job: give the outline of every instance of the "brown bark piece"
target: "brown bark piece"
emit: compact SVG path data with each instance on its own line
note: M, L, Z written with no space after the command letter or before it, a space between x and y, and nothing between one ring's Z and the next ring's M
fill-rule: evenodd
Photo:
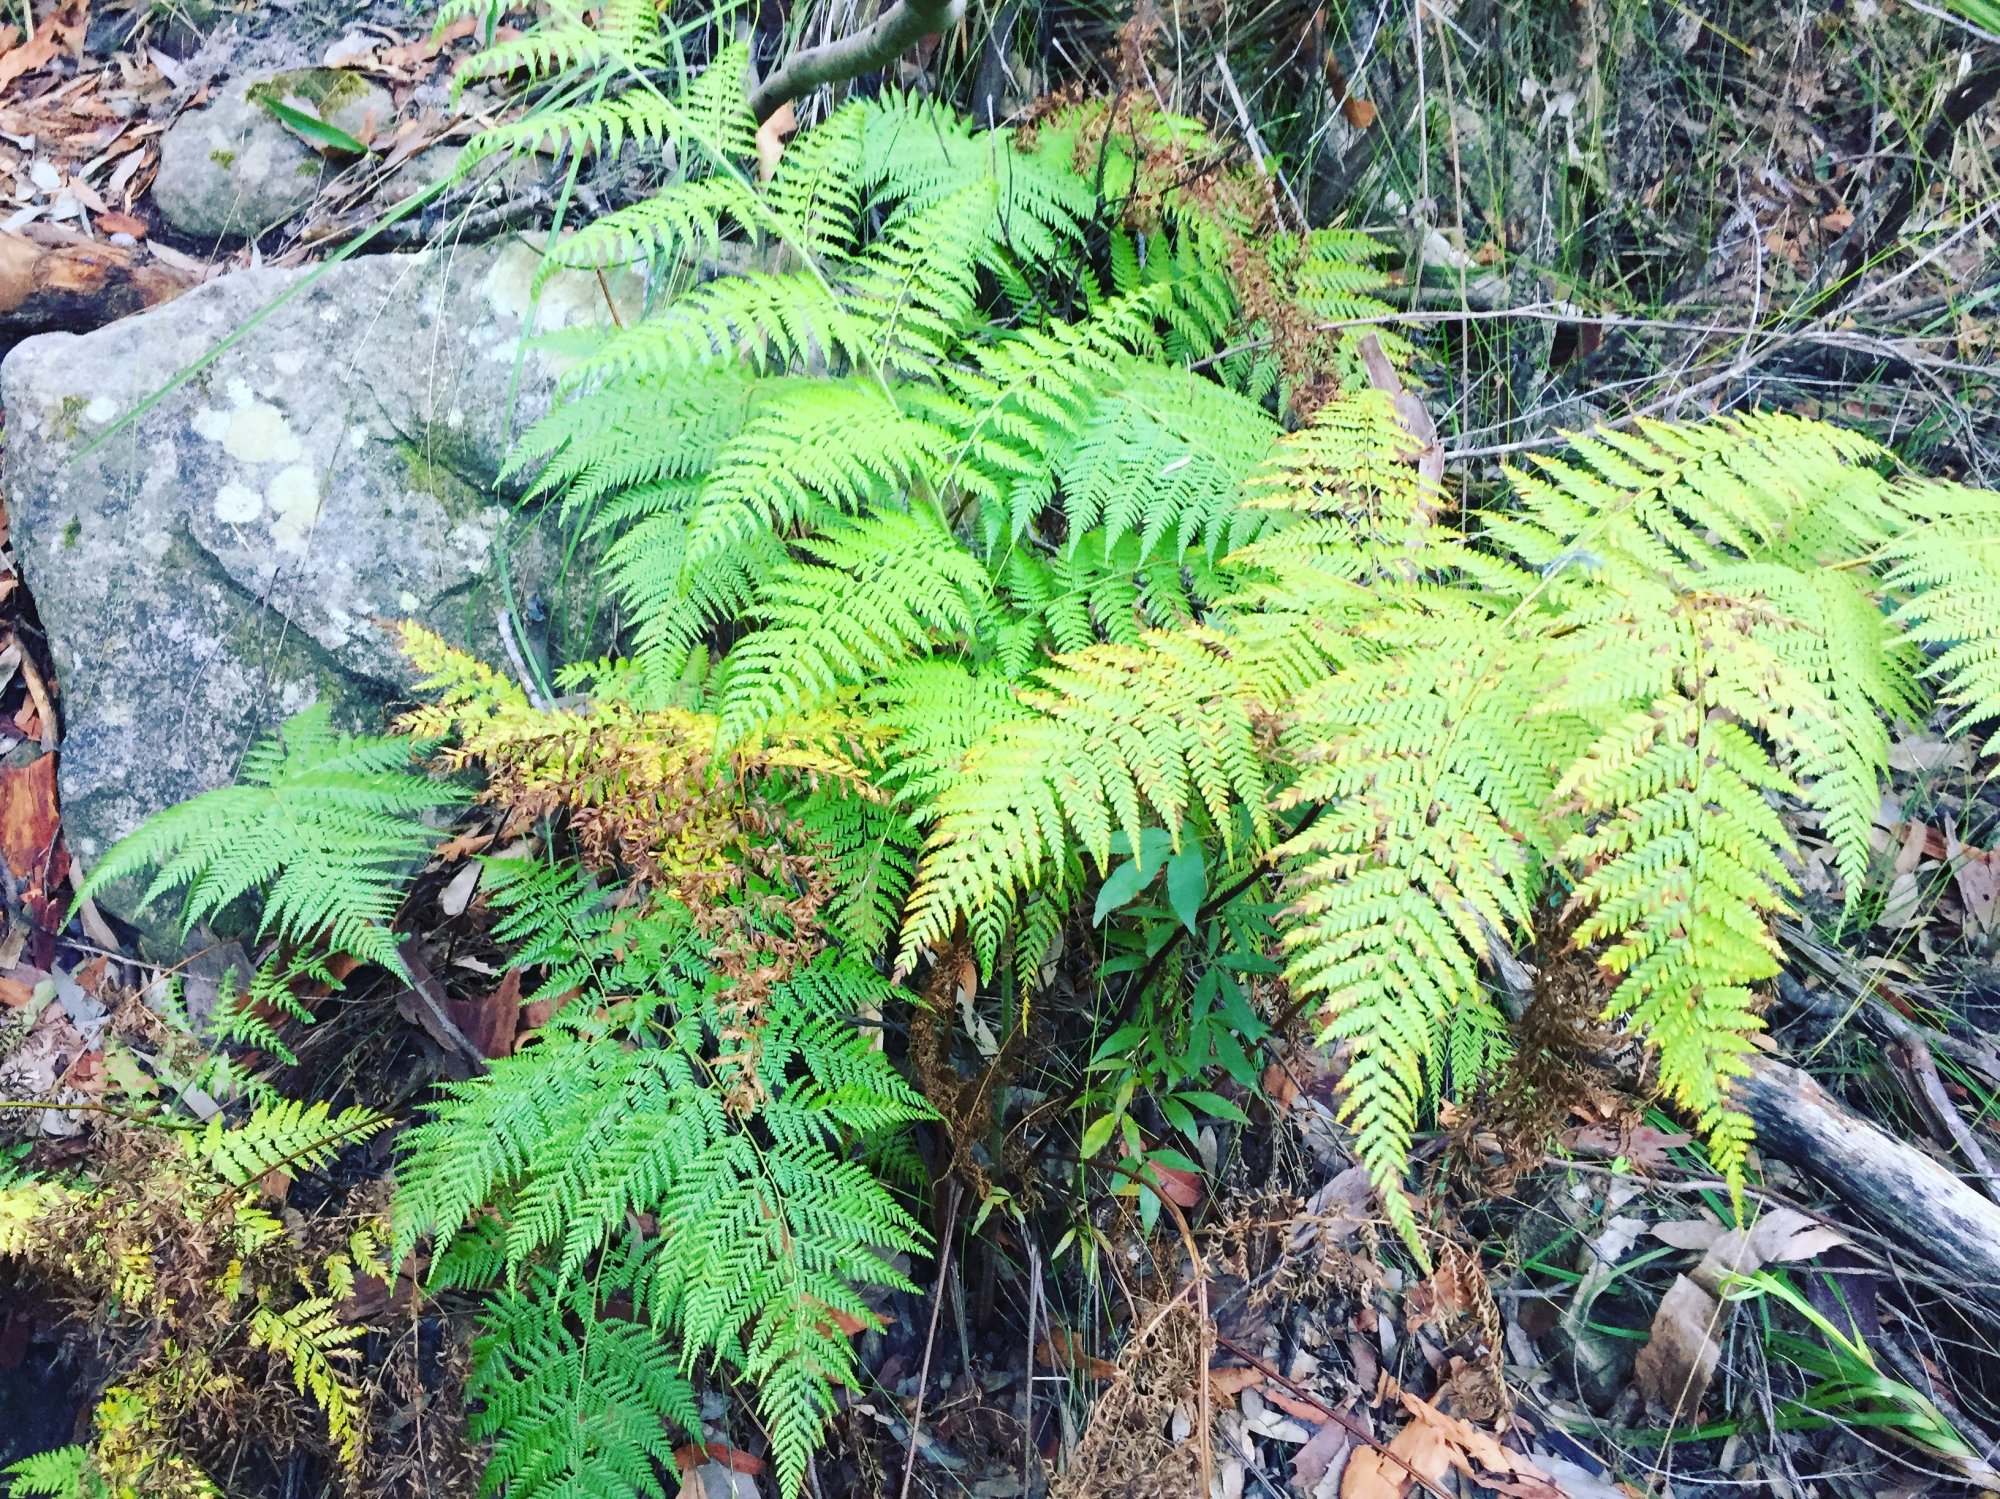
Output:
M0 232L0 336L18 338L45 331L85 331L173 299L197 283L199 276L158 263L144 248L116 246L40 226L38 234Z

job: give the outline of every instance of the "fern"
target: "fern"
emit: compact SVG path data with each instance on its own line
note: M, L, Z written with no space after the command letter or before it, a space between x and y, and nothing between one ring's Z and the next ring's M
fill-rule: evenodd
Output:
M494 1442L483 1489L525 1499L548 1495L635 1493L668 1499L660 1474L673 1472L673 1447L667 1424L697 1435L702 1429L692 1390L667 1345L644 1323L607 1316L599 1296L621 1287L580 1281L563 1283L546 1270L536 1270L521 1289L498 1290L482 1311L467 1394L479 1406L470 1432Z
M1940 652L1925 673L1941 683L1940 699L1957 712L1956 730L1987 724L2000 717L2000 634L1992 625L2000 606L2000 495L1956 486L1919 484L1900 487L1894 495L1913 523L1889 545L1887 587L1902 600L1894 619L1913 639Z
M398 1222L399 1255L423 1235L434 1236L440 1275L457 1284L503 1274L514 1284L543 1266L557 1295L585 1283L592 1264L613 1263L650 1329L674 1335L681 1370L716 1357L753 1380L785 1490L796 1490L838 1383L854 1378L854 1355L835 1317L871 1317L855 1285L907 1285L887 1257L920 1247L919 1231L868 1172L842 1150L843 1139L897 1127L926 1114L926 1107L843 1017L884 997L882 982L866 969L825 958L783 982L771 997L754 1067L754 1110L739 1118L711 1086L715 1044L726 1023L711 997L692 985L674 990L653 1044L630 1050L563 1033L495 1065L489 1078L449 1087L436 1119L408 1135ZM476 1234L464 1250L457 1248L467 1219L489 1202L501 1206L504 1226L497 1238ZM640 1211L654 1215L659 1231L633 1239L629 1224ZM619 1352L600 1377L638 1378ZM566 1472L588 1454L567 1448Z
M384 1116L358 1106L335 1111L323 1102L281 1101L259 1105L241 1125L229 1126L220 1114L212 1118L200 1137L200 1151L205 1165L232 1186L249 1186L275 1170L301 1173L314 1170L332 1160L340 1150L375 1135L389 1123Z
M140 904L143 908L165 893L182 890L180 924L184 933L253 890L264 895L259 934L274 934L298 946L322 942L400 973L403 969L390 928L399 900L399 881L434 839L418 815L464 799L452 786L406 770L414 747L407 739L350 737L332 731L329 708L322 704L305 710L243 758L242 784L213 790L159 814L105 853L78 889L78 901L101 893L110 882L153 868L157 871Z
M48 1499L81 1499L100 1490L92 1481L88 1448L72 1445L20 1459L0 1472L11 1480L10 1494L17 1499L27 1499L31 1496L44 1496Z
M347 1368L368 1328L340 1316L361 1271L388 1280L377 1228L365 1213L350 1218L329 1254L324 1222L290 1211L282 1222L265 1205L259 1188L271 1171L303 1172L324 1165L340 1147L382 1130L388 1120L367 1111L282 1102L259 1104L236 1126L216 1115L206 1127L174 1130L114 1123L117 1170L105 1179L29 1180L0 1186L0 1252L29 1283L100 1311L108 1381L93 1416L88 1447L59 1454L36 1472L44 1482L80 1471L86 1494L212 1496L219 1492L182 1444L200 1451L210 1433L268 1417L245 1409L257 1386L236 1372L246 1350L261 1350L291 1374L295 1387L326 1419L326 1450L352 1476L361 1458L365 1404L361 1386ZM281 1402L285 1421L297 1419L288 1403Z
M723 738L727 743L777 716L802 714L829 700L840 687L859 685L942 640L971 635L988 587L983 571L936 518L885 511L867 519L827 531L800 548L811 560L783 564L762 584L748 613L765 623L732 650L720 694Z
M553 709L421 629L404 636L432 699L401 724L444 770L482 775L482 797L576 855L488 865L494 931L556 1016L486 1077L449 1086L401 1146L395 1254L432 1242L432 1281L487 1295L476 1385L494 1454L487 1487L515 1494L662 1491L668 1425L693 1434L692 1382L714 1369L752 1385L783 1490L793 1492L855 1357L843 1335L922 1237L876 1169L909 1156L899 1133L927 1111L865 1029L922 959L965 952L1030 995L1069 918L1093 913L1119 955L1103 971L1171 1025L1178 1000L1209 1029L1221 949L1167 954L1132 895L1138 850L1175 849L1181 871L1224 872L1257 918L1173 893L1174 920L1283 952L1283 981L1348 1057L1343 1117L1397 1224L1421 1256L1423 1229L1398 1187L1425 1111L1493 1066L1507 1044L1479 971L1493 946L1547 936L1534 913L1566 898L1565 929L1601 968L1609 1011L1658 1049L1661 1090L1698 1121L1729 1180L1741 1180L1749 1128L1731 1106L1792 890L1785 800L1815 811L1855 900L1894 722L1944 708L1966 729L2000 714L2000 511L1989 494L1889 477L1890 456L1861 437L1779 415L1593 434L1509 477L1510 493L1461 514L1343 328L1382 314L1378 246L1351 232L1276 233L1261 177L1234 169L1202 126L1134 101L1055 109L1024 131L979 130L935 104L891 92L830 111L757 180L742 45L692 50L645 0L620 0L490 51L484 67L530 70L543 106L479 139L468 158L554 141L581 157L641 145L669 160L659 189L556 246L551 265L647 260L658 298L637 322L575 342L561 401L518 447L511 471L597 545L621 622L617 654L561 674L573 694ZM426 844L411 814L456 799L376 741L332 741L320 719L254 764L256 783L142 833L115 867L161 866L155 893L185 887L188 919L267 885L266 929L392 960L393 879ZM235 1179L322 1153L348 1125L332 1115L264 1120L214 1158ZM1409 346L1377 328L1393 365Z
M343 1461L350 1464L359 1460L361 1436L361 1395L352 1377L340 1365L359 1356L353 1344L365 1335L367 1328L340 1323L335 1299L314 1296L280 1311L263 1302L251 1314L248 1335L251 1345L264 1348L289 1365L296 1390L310 1398L326 1417L329 1435Z
M1787 908L1793 847L1771 800L1790 793L1819 804L1849 876L1859 877L1886 754L1885 718L1921 711L1912 646L1942 650L1927 672L1977 718L1997 596L1987 575L1994 512L1986 498L1886 480L1866 440L1782 417L1578 440L1572 456L1514 476L1520 504L1455 529L1404 458L1405 443L1358 396L1329 406L1248 487L1258 509L1286 518L1230 560L1242 586L1188 630L1148 635L1137 648L1093 647L1037 674L1024 718L1004 717L974 738L928 802L933 823L904 925L903 964L962 920L987 933L1032 889L1066 889L1065 850L1081 846L1102 862L1114 826L1134 841L1148 820L1173 830L1193 806L1226 838L1238 807L1289 878L1294 903L1282 927L1293 990L1322 1001L1326 1036L1352 1048L1345 1107L1362 1157L1385 1187L1399 1175L1419 1109L1451 1051L1475 1065L1496 1025L1477 974L1491 932L1528 936L1528 913L1554 869L1571 885L1578 943L1593 949L1613 982L1609 1006L1660 1048L1662 1088L1701 1122L1718 1165L1735 1178L1749 1138L1728 1094L1758 1024L1753 986L1777 970L1769 918ZM1307 814L1307 827L1269 847L1267 805ZM1941 513L1961 526L1949 558L1927 538ZM1275 757L1252 734L1266 714L1287 723ZM1194 737L1230 723L1229 754ZM1417 1227L1385 1193L1407 1234Z

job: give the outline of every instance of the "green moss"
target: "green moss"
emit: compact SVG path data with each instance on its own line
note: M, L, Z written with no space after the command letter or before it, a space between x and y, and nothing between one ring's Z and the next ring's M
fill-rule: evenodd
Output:
M89 403L88 399L80 395L68 395L60 399L52 426L55 433L63 442L73 442L78 434L80 420Z
M210 159L225 171L231 170L236 159L236 154L232 151L219 148L210 153Z
M472 518L500 499L484 482L474 482L481 467L440 429L432 429L416 440L399 440L395 447L404 464L408 488L437 498L454 524Z
M370 86L359 74L350 70L325 68L304 68L278 74L249 88L245 95L254 102L302 100L311 105L323 120L328 118L331 112L367 93Z
M75 550L79 544L82 533L82 525L80 517L73 515L62 530L61 543L65 550Z

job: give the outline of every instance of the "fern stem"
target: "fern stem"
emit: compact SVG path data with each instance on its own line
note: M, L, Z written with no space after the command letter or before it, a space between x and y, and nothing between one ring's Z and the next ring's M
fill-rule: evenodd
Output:
M99 1114L126 1122L177 1132L200 1131L207 1126L200 1120L177 1121L125 1110L102 1104L81 1101L73 1103L53 1101L0 1099L0 1109L23 1110L49 1110L63 1112L86 1112Z
M908 1499L920 1437L920 1432L943 1298L943 1289L951 1267L957 1217L962 1196L962 1187L955 1176L947 1181L947 1206L941 1230L939 1264L931 1299L932 1303L916 1395L910 1419L910 1434L897 1499Z

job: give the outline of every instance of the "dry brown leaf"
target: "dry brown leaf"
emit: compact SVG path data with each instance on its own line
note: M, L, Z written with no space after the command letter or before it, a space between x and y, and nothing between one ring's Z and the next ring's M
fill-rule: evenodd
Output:
M438 899L439 909L446 918L455 918L463 914L470 904L480 882L485 865L474 861L467 861L440 893Z
M0 848L12 873L23 882L39 880L59 830L56 794L56 758L46 753L24 766L0 769Z
M1913 819L1906 825L1901 845L1893 866L1895 875L1899 877L1906 876L1914 872L1925 855L1932 835L1927 825L1920 820Z
M144 219L116 210L102 209L97 212L95 227L106 233L122 233L130 235L136 239L145 239L149 233L149 226Z
M699 1445L690 1444L674 1449L675 1465L685 1473L707 1461L718 1463L736 1472L754 1476L763 1472L766 1466L762 1458L725 1444L713 1442Z
M1670 1164L1669 1152L1690 1142L1691 1136L1684 1132L1666 1132L1649 1125L1638 1125L1624 1130L1612 1123L1565 1129L1557 1138L1564 1148L1574 1153L1602 1157L1622 1157L1642 1169L1655 1172Z
M1721 1224L1709 1218L1687 1220L1670 1220L1655 1224L1651 1230L1653 1236L1674 1247L1685 1250L1708 1250L1726 1231Z
M1198 1207L1205 1198L1205 1186L1199 1173L1164 1165L1157 1161L1148 1161L1145 1168L1157 1185L1161 1194L1176 1205L1185 1209Z
M770 181L775 174L784 151L784 137L797 130L796 112L789 100L760 125L756 133L756 146L760 181Z
M1959 852L1955 865L1954 878L1963 908L1965 925L1973 931L1987 933L2000 929L2000 850L1984 851L1966 848Z
M1332 1467L1354 1445L1354 1438L1345 1425L1338 1421L1327 1421L1317 1429L1307 1443L1292 1456L1294 1480L1298 1487L1310 1494Z
M1080 1372L1093 1379L1106 1380L1113 1378L1117 1372L1115 1365L1089 1354L1077 1334L1067 1328L1056 1327L1040 1341L1036 1349L1037 1362L1043 1367Z
M1230 1367L1226 1368L1213 1368L1208 1372L1212 1399L1218 1403L1232 1401L1243 1391L1260 1385L1264 1377L1262 1371L1252 1367Z
M455 862L482 851L494 841L495 835L489 832L459 835L438 846L434 857L444 862Z
M1750 1227L1726 1230L1709 1220L1655 1224L1652 1235L1678 1248L1703 1250L1703 1258L1689 1274L1677 1277L1654 1314L1649 1341L1638 1353L1634 1373L1637 1386L1649 1401L1673 1413L1676 1420L1693 1421L1720 1357L1718 1330L1722 1319L1720 1297L1730 1276L1752 1274L1767 1264L1803 1260L1851 1242L1843 1234L1794 1209L1780 1207L1767 1212Z
M1300 1095L1300 1091L1287 1070L1280 1063L1273 1062L1265 1067L1261 1080L1262 1089L1276 1113L1283 1114Z
M1705 1247L1704 1259L1689 1273L1694 1280L1709 1291L1718 1294L1728 1276L1753 1274L1767 1264L1803 1260L1850 1242L1844 1235L1791 1208L1779 1207L1767 1212L1750 1227L1719 1232ZM1655 1227L1655 1235L1674 1242Z
M1331 1413L1327 1408L1311 1400L1299 1398L1275 1387L1262 1389L1261 1394L1266 1401L1294 1417L1314 1425L1330 1420Z
M1342 1499L1399 1499L1413 1479L1434 1485L1452 1467L1487 1488L1506 1485L1503 1491L1533 1499L1560 1499L1560 1491L1548 1475L1529 1458L1506 1449L1494 1435L1445 1412L1404 1390L1399 1398L1412 1419L1383 1452L1372 1448L1354 1452L1340 1488Z
M1648 1342L1638 1352L1634 1367L1634 1382L1649 1401L1673 1413L1676 1421L1693 1421L1718 1363L1721 1349L1716 1335L1720 1322L1720 1305L1716 1298L1687 1276L1678 1276L1664 1297L1654 1317Z
M1414 1420L1400 1431L1386 1449L1371 1447L1357 1449L1350 1458L1340 1488L1341 1499L1401 1499L1407 1485L1416 1480L1434 1484L1452 1467L1452 1448L1438 1429Z
M119 939L92 898L86 896L77 901L77 914L86 936L92 941L105 948L115 951L120 949Z
M446 1003L451 1020L481 1054L490 1059L511 1055L523 1017L521 998L521 971L510 967L496 987L481 996L466 1000L451 998Z
M0 56L0 89L4 89L25 74L45 66L56 58L58 51L55 17L51 18L38 28L33 37Z

